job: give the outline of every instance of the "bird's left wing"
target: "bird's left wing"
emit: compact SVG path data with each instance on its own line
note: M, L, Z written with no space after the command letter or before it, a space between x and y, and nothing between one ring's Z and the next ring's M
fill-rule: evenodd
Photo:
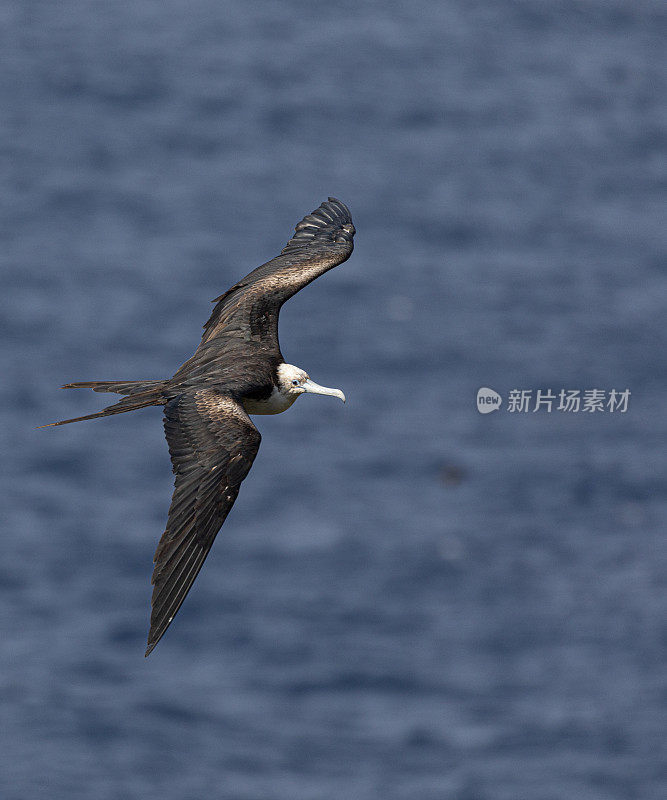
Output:
M152 651L172 621L197 576L218 532L237 497L241 483L248 473L259 448L261 436L240 404L231 396L213 388L180 394L165 406L164 426L175 475L175 487L166 528L157 548L154 560L151 624L146 655Z
M255 322L261 322L261 328L277 341L277 319L280 306L297 292L322 274L345 261L352 253L355 230L349 210L345 204L333 197L329 198L297 224L293 235L279 255L254 270L215 300L217 304L206 324L202 342L206 342L220 335L249 339L255 335Z

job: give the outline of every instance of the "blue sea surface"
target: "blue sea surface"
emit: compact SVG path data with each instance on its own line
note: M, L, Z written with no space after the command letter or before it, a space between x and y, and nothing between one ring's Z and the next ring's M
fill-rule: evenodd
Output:
M407 3L204 0L5 0L0 9L0 183L2 543L0 566L0 794L4 800L196 800L663 800L667 795L666 649L667 387L667 227L664 214L667 183L667 7L656 0L429 0ZM158 408L45 431L34 426L99 410L107 397L56 388L69 380L167 378L195 349L213 297L281 250L299 219L331 194L349 205L357 230L355 254L290 301L281 312L282 352L320 383L343 388L349 402L306 396L284 415L255 418L264 439L254 466L189 598L153 655L145 661L153 551L164 527L173 480ZM631 390L627 412L508 412L514 390ZM503 396L501 411L481 416L474 401L481 386Z

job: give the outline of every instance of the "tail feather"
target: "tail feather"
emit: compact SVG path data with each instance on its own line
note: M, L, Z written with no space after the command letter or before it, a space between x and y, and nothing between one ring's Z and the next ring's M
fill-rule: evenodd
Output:
M96 413L39 426L39 428L52 427L123 413L154 405L162 405L166 400L162 394L163 381L137 381L133 382L81 382L68 384L61 388L91 388L95 391L108 392L114 392L128 395L116 403Z
M164 381L160 380L145 380L143 381L95 381L75 382L66 384L60 388L66 389L77 388L89 388L97 392L109 392L126 395L134 394L141 392L158 389L162 387Z

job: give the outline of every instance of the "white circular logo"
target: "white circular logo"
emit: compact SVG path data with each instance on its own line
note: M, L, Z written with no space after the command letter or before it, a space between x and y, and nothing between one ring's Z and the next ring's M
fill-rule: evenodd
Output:
M502 403L502 399L500 395L492 389L487 387L481 387L477 393L477 407L479 412L483 414L487 414L493 411L500 409Z

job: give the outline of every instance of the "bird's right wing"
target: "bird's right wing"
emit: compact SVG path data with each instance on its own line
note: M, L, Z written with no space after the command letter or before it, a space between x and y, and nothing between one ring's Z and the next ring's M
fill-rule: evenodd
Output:
M199 572L218 532L237 497L241 483L248 473L258 450L261 436L240 404L231 396L215 389L204 389L195 392L180 394L165 406L164 427L175 475L175 486L166 528L157 548L154 560L151 624L146 655L152 651L175 616Z
M352 253L355 230L349 210L342 202L330 197L315 210L303 218L296 226L294 234L278 256L254 270L216 300L217 304L206 325L202 341L206 342L221 334L253 336L257 321L264 332L270 327L270 334L275 336L277 345L277 317L280 306L302 288L330 269L345 261Z

